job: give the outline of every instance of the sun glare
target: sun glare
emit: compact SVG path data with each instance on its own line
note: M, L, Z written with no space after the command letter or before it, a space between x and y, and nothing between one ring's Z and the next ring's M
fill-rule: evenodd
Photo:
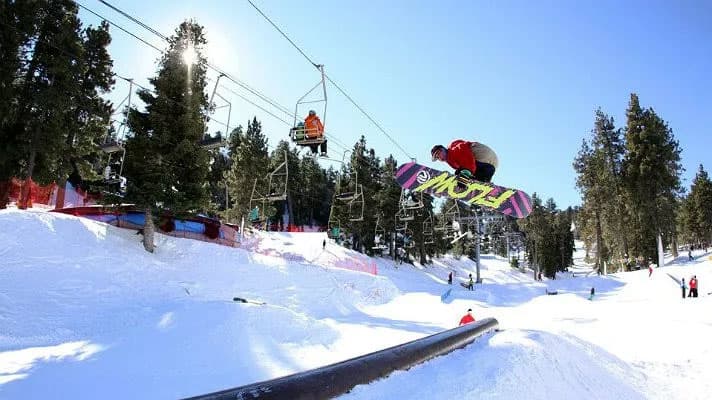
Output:
M182 56L183 60L185 64L189 65L189 66L194 64L197 60L197 54L195 49L193 46L189 46L183 51Z

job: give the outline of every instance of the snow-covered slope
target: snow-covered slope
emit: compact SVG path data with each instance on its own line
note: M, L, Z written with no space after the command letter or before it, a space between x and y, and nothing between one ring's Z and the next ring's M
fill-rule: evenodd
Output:
M455 283L446 302L440 301L449 271L454 271L456 282L475 272L472 260L444 258L429 266L395 265L391 260L377 259L378 276L343 268L372 260L331 243L322 251L323 233L263 233L248 243L249 251L158 235L156 254L145 253L133 232L62 214L34 211L0 210L0 399L80 398L166 399L190 396L267 379L336 362L454 327L466 309L473 307L475 318L496 317L504 330L484 337L471 346L369 385L357 387L343 398L383 399L394 398L487 398L491 399L646 398L707 398L712 384L706 377L712 370L710 291L712 264L700 253L696 261L657 269L649 279L646 270L605 277L590 276L539 282L507 265L506 259L485 255L482 261L483 284L470 293ZM683 300L676 282L670 276L687 278L695 273L701 281L701 298ZM267 303L263 305L232 302L235 296ZM587 300L591 286L597 287L594 301ZM545 288L560 294L546 297Z

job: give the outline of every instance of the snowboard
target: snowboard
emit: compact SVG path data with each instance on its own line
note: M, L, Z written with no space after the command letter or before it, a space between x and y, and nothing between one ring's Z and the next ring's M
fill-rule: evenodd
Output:
M504 187L491 183L464 179L456 177L453 173L438 170L412 162L399 166L396 175L396 181L402 188L416 192L420 192L439 197L449 198L463 202L469 205L477 205L516 218L524 218L528 216L532 209L531 197L523 191Z

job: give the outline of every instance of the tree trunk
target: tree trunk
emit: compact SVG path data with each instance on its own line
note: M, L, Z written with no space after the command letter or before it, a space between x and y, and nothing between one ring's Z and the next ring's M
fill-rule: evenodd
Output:
M672 238L672 243L671 243L673 259L677 258L679 255L678 250L677 235L673 233Z
M9 201L9 191L11 184L11 179L10 179L6 182L1 182L0 180L0 209L4 209L6 208Z
M601 271L602 265L602 257L603 247L602 232L601 219L600 215L599 210L595 210L596 230L596 265L599 271Z
M145 250L151 253L155 252L154 251L154 236L155 228L153 223L152 216L150 208L146 208L145 213L145 221L143 233L143 242Z
M65 196L67 180L66 176L58 180L57 187L57 193L56 200L55 209L60 209L64 208Z
M20 197L18 204L18 209L27 209L29 204L30 208L32 205L30 196L31 194L32 176L35 164L36 154L36 150L32 149L30 155L28 162L28 167L25 180L22 186Z

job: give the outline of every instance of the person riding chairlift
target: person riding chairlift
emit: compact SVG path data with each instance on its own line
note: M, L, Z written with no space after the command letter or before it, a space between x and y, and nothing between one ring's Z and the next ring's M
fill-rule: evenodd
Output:
M324 127L320 119L316 114L316 111L310 110L304 122L305 130L305 137L307 140L314 139L323 139L322 144L310 144L309 146L312 151L312 153L317 154L320 146L321 148L321 156L327 156L327 142L324 136Z

